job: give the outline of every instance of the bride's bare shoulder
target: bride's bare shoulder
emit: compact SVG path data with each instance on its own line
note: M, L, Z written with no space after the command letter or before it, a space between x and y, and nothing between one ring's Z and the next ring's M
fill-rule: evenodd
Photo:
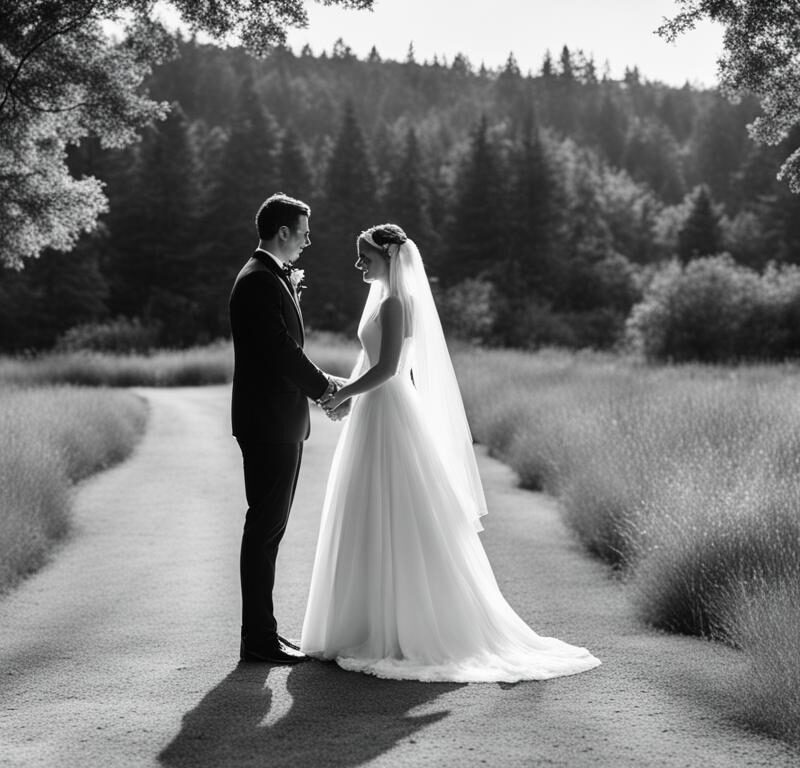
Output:
M399 333L402 329L402 335L405 337L411 336L413 304L410 298L402 299L397 296L388 296L382 303L380 307L380 322L386 327L397 328Z
M384 299L381 303L380 309L381 313L388 312L386 311L393 312L402 311L403 303L399 296L391 295Z
M396 296L390 296L382 301L379 310L380 318L382 323L402 323L403 319L403 304L400 298Z

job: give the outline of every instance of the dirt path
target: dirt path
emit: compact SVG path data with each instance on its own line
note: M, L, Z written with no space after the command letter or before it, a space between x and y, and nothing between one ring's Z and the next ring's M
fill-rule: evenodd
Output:
M514 488L511 471L483 455L480 464L491 512L483 539L505 596L537 631L588 646L605 664L588 674L542 683L464 685L386 682L315 662L290 668L237 665L239 537L244 505L238 450L228 432L228 388L141 390L152 406L148 432L130 461L87 482L77 492L75 533L49 566L0 603L0 766L294 766L615 766L797 766L798 755L777 741L745 732L734 724L735 701L725 688L742 664L737 653L695 640L652 633L632 621L624 595L599 564L584 557L570 539L549 499ZM298 496L280 559L277 609L284 633L296 637L300 629L327 469L339 428L315 412L312 438L307 444Z

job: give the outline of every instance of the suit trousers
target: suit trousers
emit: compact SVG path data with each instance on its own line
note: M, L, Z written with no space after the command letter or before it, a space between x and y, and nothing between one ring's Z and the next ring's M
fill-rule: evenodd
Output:
M303 443L272 443L238 440L242 452L246 498L248 505L244 526L240 555L240 573L242 600L242 636L253 646L274 643L278 629L273 608L273 589L275 578L275 566L279 545L285 531L296 487L303 450Z

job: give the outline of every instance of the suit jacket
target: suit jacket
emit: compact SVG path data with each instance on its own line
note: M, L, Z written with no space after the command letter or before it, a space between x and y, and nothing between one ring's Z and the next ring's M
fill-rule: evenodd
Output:
M237 275L231 294L229 304L230 322L234 348L234 366L231 413L233 434L240 440L276 443L294 443L304 441L310 433L308 398L317 399L326 391L328 379L303 353L304 333L302 317L295 292L279 267L265 254L257 251Z

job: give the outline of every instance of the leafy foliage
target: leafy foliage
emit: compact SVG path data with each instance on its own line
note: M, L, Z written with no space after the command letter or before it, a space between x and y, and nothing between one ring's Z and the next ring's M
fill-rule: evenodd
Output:
M719 62L720 83L724 90L734 98L748 91L759 96L763 113L749 125L750 135L757 140L772 145L780 143L800 121L800 10L794 0L677 0L683 9L675 18L666 21L658 30L670 42L702 19L708 18L724 25L724 53ZM793 192L800 193L800 149L795 149L784 162L778 177L787 180Z
M793 265L769 266L762 275L745 266L736 264L727 254L693 260L683 267L677 261L664 266L654 274L641 302L634 306L627 324L628 336L633 345L651 360L680 362L693 361L723 362L728 361L782 359L800 355L800 268Z
M354 238L363 227L384 220L399 221L421 246L428 271L447 294L469 296L476 280L488 286L493 303L477 335L487 343L533 348L549 344L610 347L619 342L627 316L655 263L680 257L686 260L724 250L743 263L762 270L768 262L800 263L800 200L773 178L778 155L800 144L800 131L777 149L749 143L744 126L758 108L752 97L732 106L715 92L644 82L634 67L620 83L598 75L591 60L578 51L563 51L543 74L522 74L512 55L499 71L475 70L464 56L445 61L358 59L343 41L319 56L278 47L259 60L240 48L220 48L177 36L170 42L180 54L156 67L144 83L153 100L174 104L168 119L143 129L140 143L106 150L96 138L69 149L68 163L74 179L102 178L110 205L100 227L67 258L49 259L51 270L0 271L0 347L16 350L51 346L70 326L125 316L162 329L158 342L174 347L201 343L228 334L227 303L231 282L256 243L253 214L265 196L280 189L308 201L312 208L312 247L304 253L308 287L303 298L303 315L310 328L353 332L365 289L352 267ZM55 312L55 294L67 288L70 311ZM709 158L716 145L726 150Z
M105 207L102 185L96 178L74 179L66 168L66 148L89 136L97 136L105 147L120 147L133 142L140 127L165 115L165 104L153 101L139 88L152 67L175 49L173 40L152 16L153 3L137 0L72 0L67 3L47 0L0 1L0 16L4 20L0 32L0 260L15 267L49 247L65 251L73 247L81 233L92 230ZM307 21L303 0L255 0L203 3L178 0L172 4L192 28L222 39L235 34L256 53L265 53L270 46L284 41L286 26L303 26ZM126 27L125 41L111 41L102 28L103 21L117 21ZM326 0L326 4L338 3L355 8L370 8L373 0Z

